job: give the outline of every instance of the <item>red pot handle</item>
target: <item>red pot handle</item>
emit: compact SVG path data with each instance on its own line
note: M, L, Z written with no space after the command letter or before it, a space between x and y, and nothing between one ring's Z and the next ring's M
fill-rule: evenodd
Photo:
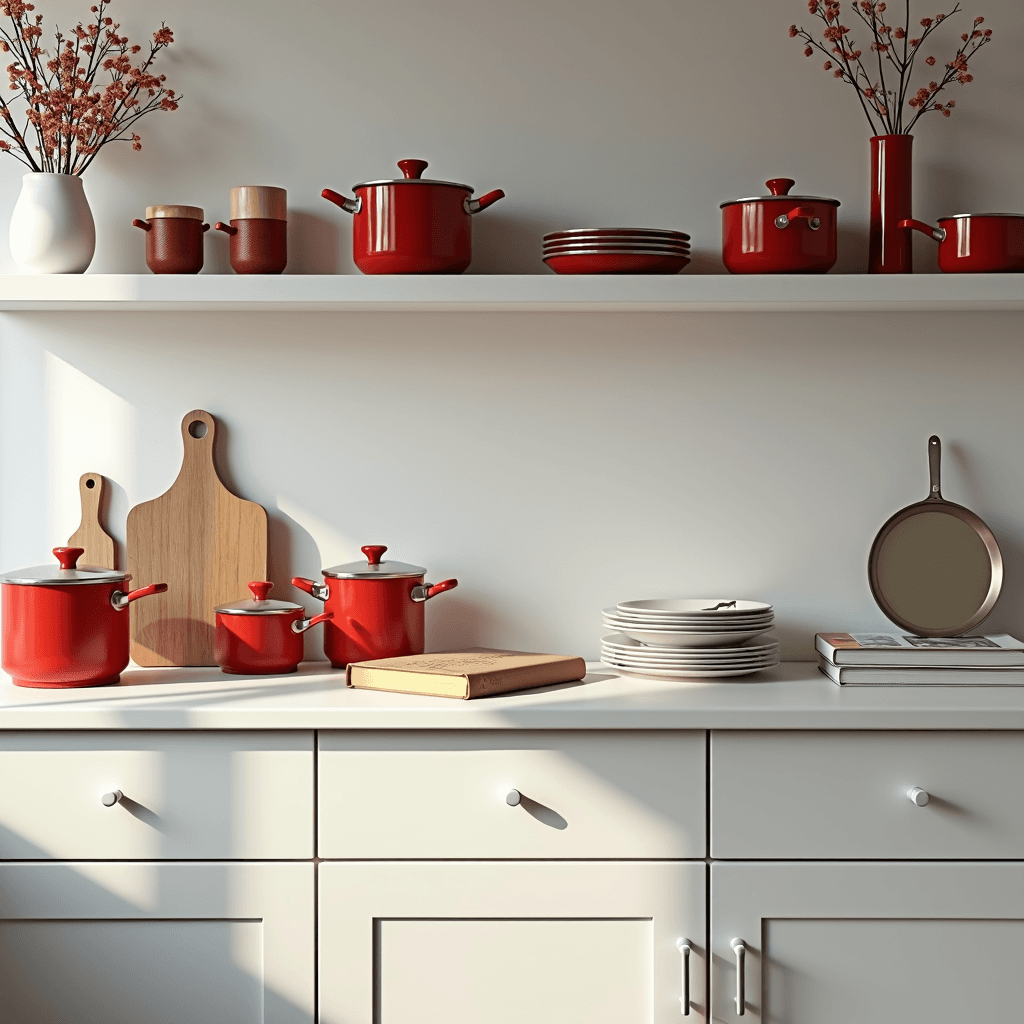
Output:
M115 591L111 594L111 603L115 610L121 611L126 609L130 603L141 598L166 592L168 588L167 583L157 583L126 593Z
M946 230L940 227L935 228L924 222L914 219L905 219L898 222L898 227L902 229L915 230L927 235L936 241L943 242L947 235Z
M52 554L57 558L62 570L76 570L78 559L85 553L83 548L63 546L52 549Z
M301 577L294 577L291 581L292 585L319 600L326 601L329 596L329 589L328 585L320 583Z
M308 619L296 619L291 622L290 627L294 633L300 634L321 622L333 619L335 613L326 611Z
M220 231L232 236L238 233L238 229L232 225L223 223L218 221L215 225L215 230Z
M344 196L328 188L324 188L321 193L321 196L346 211L352 214L356 214L360 212L362 208L362 197L360 196L354 200Z
M151 230L152 226L149 222L143 219L134 219L132 222L133 226L144 230L148 232Z
M464 208L467 213L472 215L485 209L505 196L504 190L498 189L484 195L478 200L474 200L467 198L464 202Z
M813 207L802 206L798 206L784 214L778 216L775 220L775 225L778 229L783 230L789 226L794 220L802 219L807 221L808 227L812 230L818 230L821 225L821 221Z
M417 603L422 603L439 594L453 589L458 586L458 582L455 578L446 580L434 585L424 584L413 588L410 595L413 601Z
M202 225L202 229L203 233L204 233L210 229L210 225L207 223L203 223Z

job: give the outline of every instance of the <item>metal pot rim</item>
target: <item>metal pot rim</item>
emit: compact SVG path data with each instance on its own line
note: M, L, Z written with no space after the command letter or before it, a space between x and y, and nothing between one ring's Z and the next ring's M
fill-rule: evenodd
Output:
M401 179L385 179L363 182L353 186L353 191L370 187L390 185L399 185L408 186L413 185L442 186L464 190L470 194L474 192L473 188L464 184L438 180L415 178L405 178Z
M785 202L798 204L803 202L814 203L825 203L838 208L842 203L838 200L824 197L783 195L778 196L771 195L767 196L752 197L732 200L721 203L719 207L723 209L729 206L739 204L767 202Z

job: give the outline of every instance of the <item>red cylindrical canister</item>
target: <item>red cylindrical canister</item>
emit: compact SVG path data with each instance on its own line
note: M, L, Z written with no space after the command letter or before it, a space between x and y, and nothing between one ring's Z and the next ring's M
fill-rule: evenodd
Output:
M233 270L240 274L281 274L287 265L287 194L285 189L271 186L241 186L231 189L231 223L216 222L215 229L230 235L230 259Z
M146 262L151 271L156 274L197 274L202 269L204 261L203 236L210 226L203 222L204 209L187 206L160 205L147 207L145 219L134 219L133 225L146 231Z

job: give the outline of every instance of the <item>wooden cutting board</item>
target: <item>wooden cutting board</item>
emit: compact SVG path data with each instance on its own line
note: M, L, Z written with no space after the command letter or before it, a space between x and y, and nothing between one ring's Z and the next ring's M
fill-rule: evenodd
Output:
M80 525L74 534L68 539L68 547L78 547L85 550L79 561L81 565L98 566L113 570L117 568L116 563L115 543L102 527L100 523L106 490L104 477L97 473L86 473L81 476L79 484L80 488L82 515Z
M127 556L132 588L163 582L168 584L167 594L131 603L131 656L141 666L214 666L215 607L249 597L248 582L268 578L268 526L265 508L231 494L218 477L213 461L216 421L210 413L196 409L184 417L181 428L185 453L177 479L165 495L132 508L127 519Z

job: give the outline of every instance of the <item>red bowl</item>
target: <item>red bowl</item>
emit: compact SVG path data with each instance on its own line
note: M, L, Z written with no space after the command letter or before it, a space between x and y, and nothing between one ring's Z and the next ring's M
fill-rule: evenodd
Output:
M671 254L688 256L690 252L688 244L635 243L630 242L588 242L584 243L547 243L543 248L544 255L559 255L583 252L641 252L647 254Z
M639 238L667 238L673 240L690 240L690 234L668 229L623 228L583 228L548 233L544 237L545 241L560 239L570 240L583 237L606 236L627 236Z
M570 254L546 255L543 261L558 274L676 274L691 262L686 255L649 254L615 251L587 252Z

